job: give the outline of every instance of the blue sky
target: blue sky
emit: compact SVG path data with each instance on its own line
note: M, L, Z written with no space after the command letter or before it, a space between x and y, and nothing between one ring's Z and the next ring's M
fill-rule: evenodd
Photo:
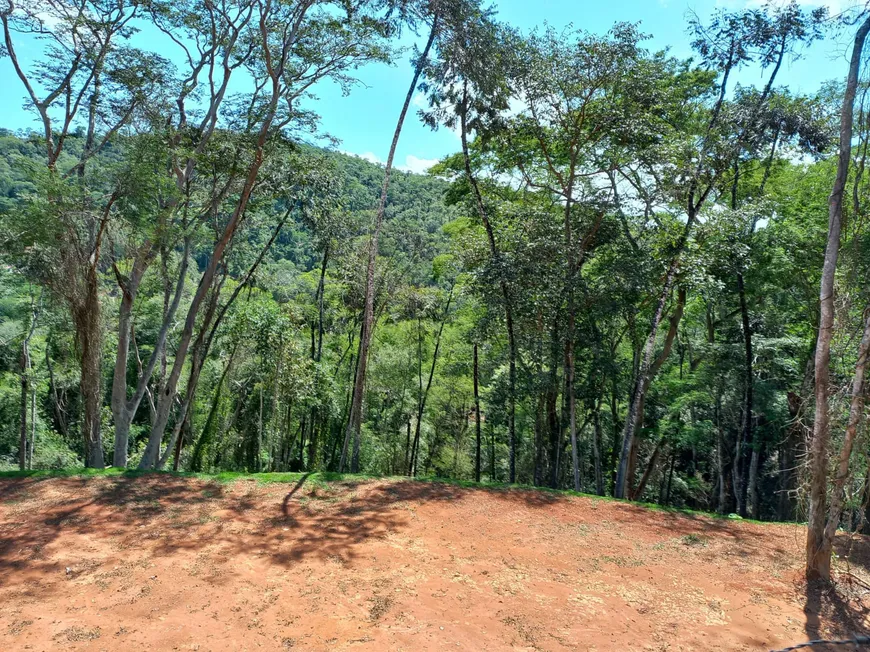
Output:
M558 29L570 25L590 32L604 33L617 21L640 22L642 31L652 36L647 45L651 50L669 47L675 56L691 56L686 29L686 14L692 10L704 19L718 8L736 9L763 4L762 0L584 0L499 0L493 3L500 19L524 30L529 30L546 22ZM359 71L360 84L346 98L331 84L324 84L316 91L320 101L311 106L322 115L322 129L342 141L338 149L382 162L386 157L398 113L412 74L407 55L391 65L370 65ZM845 78L849 33L836 37L831 37L808 48L798 60L787 62L780 75L780 84L789 86L793 92L814 93L824 81ZM416 115L409 113L397 151L396 165L404 169L422 171L437 159L458 150L458 138L448 130L432 131L420 123ZM13 129L38 127L32 113L23 109L23 89L8 59L0 59L0 126ZM853 0L798 0L808 8L824 4L834 13L853 5ZM18 49L22 60L27 61L39 54L35 47L23 44ZM410 35L403 41L407 46L415 40ZM760 82L743 76L742 83Z

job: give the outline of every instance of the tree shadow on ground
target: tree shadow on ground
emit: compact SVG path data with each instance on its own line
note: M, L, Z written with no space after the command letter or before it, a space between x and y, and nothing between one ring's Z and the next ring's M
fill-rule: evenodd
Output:
M561 504L569 515L594 506L594 498L567 498L550 492L508 488L466 488L442 482L346 480L325 484L308 482L309 474L302 476L288 492L285 485L240 481L230 484L159 474L132 477L58 478L48 482L43 478L22 478L0 482L0 506L15 513L0 526L0 572L57 566L43 553L60 534L75 534L117 540L119 549L145 545L153 556L199 551L207 547L227 559L254 549L278 564L293 564L312 556L353 561L358 545L370 539L382 539L408 525L408 505L470 500L482 494L507 504L541 509ZM608 503L619 507L616 526L649 528L668 537L701 533L727 538L742 546L761 547L762 534L736 527L730 522L687 514L651 510L628 504Z
M469 500L482 491L502 502L535 508L547 507L565 499L558 495L529 490L468 488L437 482L346 479L326 484L310 481L307 473L287 491L285 485L242 480L229 484L163 474L85 478L17 478L0 482L0 577L26 570L30 576L62 570L57 553L69 555L70 550L54 550L51 545L60 537L74 535L109 540L117 550L139 549L152 557L206 552L225 560L254 551L272 564L291 565L310 557L353 563L359 545L371 539L383 539L407 526L409 519L408 505Z
M46 554L46 550L61 534L70 533L104 538L118 536L142 523L159 518L177 505L192 506L223 498L224 486L215 482L195 482L168 474L146 478L121 477L77 478L24 478L0 481L0 586L12 570L55 570L57 566Z
M417 508L427 505L488 498L497 501L496 509L530 508L548 510L546 517L574 524L580 519L599 525L593 510L604 507L611 526L627 539L640 530L668 539L706 537L736 554L779 563L780 557L794 555L780 529L678 512L656 511L635 505L524 489L463 487L439 482L345 479L325 484L305 475L292 485L241 480L227 484L195 478L158 474L134 477L28 478L0 480L0 587L13 585L17 596L36 599L63 585L60 580L100 573L99 566L169 558L180 571L202 557L216 570L199 575L206 582L219 586L241 558L260 567L289 568L315 558L351 567L367 542L387 539L410 528ZM816 586L806 594L806 631L811 639L822 633L856 634L869 615L843 596ZM852 549L853 563L869 564L870 550L865 539ZM90 556L83 543L99 542L101 557ZM394 545L406 545L401 536Z
M822 581L805 582L805 600L804 611L806 619L805 626L806 635L809 640L830 639L850 639L855 636L865 636L869 634L866 624L870 615L870 609L862 600L860 594L847 584ZM856 645L852 647L818 645L813 650L870 649L870 646L860 647ZM866 594L866 589L861 592Z
M241 481L231 484L160 474L133 477L57 478L22 478L0 481L0 577L10 582L14 573L31 577L64 570L57 553L67 559L78 552L74 549L56 550L51 546L59 537L80 536L108 541L118 551L137 549L152 557L206 552L225 560L254 551L269 563L288 566L313 556L352 564L360 544L372 539L382 539L406 527L410 517L402 505L457 501L484 489L466 489L451 484L396 481L344 480L327 484L309 482L306 474L287 492L286 485ZM531 491L500 490L492 493L500 500L533 507L544 507L559 502L560 496Z
M870 592L867 576L870 571L870 537L858 534L843 534L835 538L834 549L839 559L837 565L839 572L836 582L816 581L804 582L805 603L804 612L806 616L805 631L808 638L812 640L837 638L848 639L858 635L867 636L870 632L866 624L870 621L870 603L866 599ZM821 646L813 649L838 649L833 646ZM870 650L870 644L862 648Z

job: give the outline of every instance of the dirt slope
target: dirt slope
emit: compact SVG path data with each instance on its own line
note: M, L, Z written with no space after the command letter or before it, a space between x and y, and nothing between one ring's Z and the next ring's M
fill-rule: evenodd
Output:
M0 649L177 650L734 650L779 648L821 635L865 632L870 622L861 584L841 585L837 591L808 589L799 572L804 531L792 526L760 525L663 513L601 500L553 496L543 492L466 489L431 483L380 481L262 485L248 480L225 484L167 476L0 480ZM869 542L860 538L850 541L854 574L864 573Z

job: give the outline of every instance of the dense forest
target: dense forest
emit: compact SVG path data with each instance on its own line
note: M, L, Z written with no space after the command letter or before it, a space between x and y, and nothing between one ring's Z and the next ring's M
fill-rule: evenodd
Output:
M866 528L870 490L864 372L870 343L866 164L870 126L862 53L870 18L859 11L836 16L790 3L687 20L695 57L684 60L646 47L641 25L615 24L606 35L544 27L526 34L502 23L476 0L113 0L25 0L0 11L5 38L0 65L13 67L39 131L0 133L0 459L3 468L129 467L199 471L328 470L530 484L769 520L809 520L808 567L825 576L837 527ZM311 89L326 80L351 88L358 67L395 58L398 37L417 33L404 106L389 107L398 120L386 166L311 145L320 127ZM850 39L851 67L831 71L835 81L811 96L795 95L777 82L783 64L832 30ZM393 155L406 119L458 133L457 152L421 175L393 170ZM32 72L19 63L15 45L37 35L45 54ZM169 36L177 49L171 58L142 46L141 29ZM410 100L419 92L427 99L417 116Z

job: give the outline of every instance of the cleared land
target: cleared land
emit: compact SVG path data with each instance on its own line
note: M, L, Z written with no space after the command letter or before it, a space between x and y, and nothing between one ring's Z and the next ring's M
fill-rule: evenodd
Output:
M840 555L848 551L852 580L833 587L807 587L800 574L804 530L796 526L760 524L657 511L623 503L535 491L468 488L425 482L351 479L327 483L308 476L294 483L222 482L167 475L139 477L45 478L0 479L0 649L176 650L733 650L777 648L820 636L867 632L870 627L870 590L863 584L870 573L870 542L862 536L840 538Z

